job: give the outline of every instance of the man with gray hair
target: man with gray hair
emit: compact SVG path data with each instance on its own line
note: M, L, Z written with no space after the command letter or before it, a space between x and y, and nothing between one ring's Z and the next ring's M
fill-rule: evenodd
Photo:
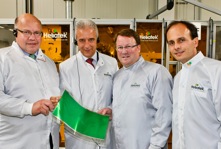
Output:
M98 31L96 24L91 20L81 20L77 22L75 29L75 44L78 46L79 52L65 61L60 64L60 73L61 91L67 90L75 99L77 102L87 109L105 115L112 115L112 110L106 107L111 106L112 96L112 82L113 76L118 69L118 65L116 59L98 52L96 49L97 47L97 43L99 42ZM65 126L65 138L66 140L65 145L66 149L92 149L99 148L106 149L111 149L110 142L110 131L107 132L106 140L104 144L100 144L93 139L86 139L82 137L77 135L70 130Z

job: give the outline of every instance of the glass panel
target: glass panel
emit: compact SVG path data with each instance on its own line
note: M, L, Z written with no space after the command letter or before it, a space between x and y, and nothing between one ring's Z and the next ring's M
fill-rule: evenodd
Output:
M162 23L151 23L147 22L143 23L138 22L137 25L137 31L140 36L141 40L141 54L144 58L145 60L161 64L162 52Z
M179 65L180 63L179 64L177 63L175 64L169 64L169 71L171 74L173 78L181 68L181 65Z
M14 27L14 25L10 24L0 24L0 36L1 34L0 39L0 48L6 47L11 45L12 43L15 39L15 38L12 32Z
M221 60L221 26L217 26L216 29L216 38L215 53L215 59L220 60Z
M207 50L206 52L207 48L207 26L201 26L201 41L200 39L198 45L197 49L202 52L206 57L207 55Z
M123 29L131 28L130 27L130 25L96 25L98 26L99 34L100 41L97 46L97 50L102 53L109 55L116 58L118 61L119 67L123 67L122 66L117 58L117 54L115 50L115 45L114 40L115 34L122 30Z
M42 25L42 28L43 34L41 48L45 54L55 61L55 63L59 63L70 57L70 25Z

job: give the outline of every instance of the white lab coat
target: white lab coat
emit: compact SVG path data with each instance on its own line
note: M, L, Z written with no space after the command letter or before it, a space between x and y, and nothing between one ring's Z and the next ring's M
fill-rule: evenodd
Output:
M182 69L176 76L174 81L173 98L173 128L172 143L173 149L221 149L221 62L216 60L204 57L202 53L200 52L189 61L183 65Z
M51 131L54 143L54 148L57 149L59 146L59 127L56 123L52 122L52 115L47 116L41 115L33 116L29 115L22 111L23 106L29 103L33 103L41 99L48 99L52 96L60 95L59 85L59 81L58 74L54 62L44 55L40 49L36 61L29 57L25 55L19 47L16 42L13 42L12 46L6 48L0 49L0 148L5 149L49 149L49 135Z
M115 139L116 149L146 149L150 148L159 149L165 147L167 144L167 140L171 130L172 108L172 78L170 74L166 68L161 65L145 61L141 55L139 60L134 64L130 67L121 69L115 74L113 86L113 101L112 105L114 134Z
M118 69L117 60L109 56L99 53L99 59L94 69L91 65L84 61L82 54L79 52L67 60L61 63L59 67L60 73L60 77L61 91L66 90L84 107L88 109L96 112L102 109L111 105L112 99L112 82L113 76ZM65 145L66 149L96 149L99 147L92 141L85 140L76 136L74 136L66 130L65 133ZM106 145L101 145L102 148L107 148L112 149L110 146L110 137L109 131L106 140ZM109 147L104 147L107 145Z

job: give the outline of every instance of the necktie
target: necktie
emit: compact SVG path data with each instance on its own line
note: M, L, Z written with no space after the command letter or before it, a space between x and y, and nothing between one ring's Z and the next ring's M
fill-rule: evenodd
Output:
M92 64L93 60L92 58L89 58L85 61L90 64L94 67L93 62Z
M29 54L29 57L33 58L35 60L36 59L36 55L34 54Z

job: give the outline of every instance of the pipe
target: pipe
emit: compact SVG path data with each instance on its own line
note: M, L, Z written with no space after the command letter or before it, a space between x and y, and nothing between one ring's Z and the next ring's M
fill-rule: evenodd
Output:
M65 6L66 10L66 17L67 19L72 18L72 2L75 0L64 0L66 4L66 8Z
M214 24L212 19L210 17L209 22L209 46L208 57L213 58L213 34L214 30L213 32L213 26Z
M26 13L34 14L33 13L33 0L26 0L25 3L25 7Z
M147 19L151 19L158 15L167 10L171 10L172 9L174 5L174 1L172 0L167 0L167 5L161 8L152 14L150 14L145 18Z
M196 1L188 0L182 0L184 1L199 7L211 12L217 14L217 15L221 15L221 11L217 9L207 6L204 4Z

